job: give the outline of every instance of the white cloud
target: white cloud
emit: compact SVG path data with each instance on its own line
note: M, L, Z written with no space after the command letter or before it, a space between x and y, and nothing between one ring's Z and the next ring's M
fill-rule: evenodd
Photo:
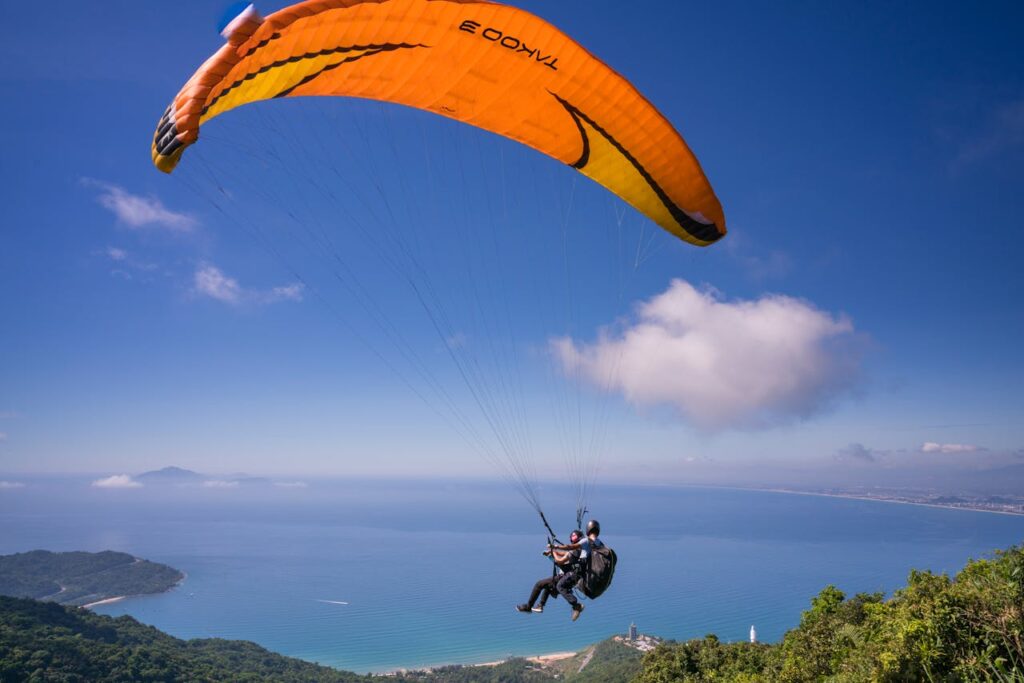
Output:
M238 305L246 303L269 304L285 301L302 301L304 285L297 283L275 287L267 291L249 290L242 287L237 280L227 275L217 267L210 264L202 264L195 272L193 280L194 292L231 305Z
M191 232L198 222L187 214L173 211L165 207L159 199L153 196L147 197L132 194L120 186L92 179L83 179L83 184L100 189L98 200L100 204L115 214L119 221L132 228L156 227L175 232Z
M226 303L236 304L241 302L242 296L242 289L236 280L227 276L216 267L209 265L204 265L197 270L194 277L194 286L196 292Z
M4 481L0 481L0 490L11 489L15 489L24 488L25 484L21 482Z
M106 251L108 257L113 261L121 262L127 260L128 256L127 252L123 249L112 247L108 247Z
M274 287L270 292L263 296L262 303L275 303L281 301L301 301L303 297L304 286L300 282L284 286Z
M205 488L237 488L240 483L236 481L214 480L207 480L202 482L202 486Z
M292 481L290 482L273 482L274 486L286 488L307 488L307 483L302 481Z
M982 450L978 446L969 444L956 444L954 443L942 444L934 442L925 442L920 449L922 453L942 453L946 454L955 453L970 453Z
M135 488L142 487L143 483L133 480L129 475L124 474L120 475L114 475L106 478L93 481L91 485L94 487L105 488Z
M552 347L568 373L577 371L602 389L619 391L636 406L670 405L684 420L703 430L764 427L817 413L850 388L859 368L860 353L854 341L854 326L844 317L835 317L802 300L780 295L767 295L753 301L725 301L715 290L700 291L685 281L675 279L666 292L638 305L638 318L615 336L604 331L594 344L578 344L568 337L551 340Z

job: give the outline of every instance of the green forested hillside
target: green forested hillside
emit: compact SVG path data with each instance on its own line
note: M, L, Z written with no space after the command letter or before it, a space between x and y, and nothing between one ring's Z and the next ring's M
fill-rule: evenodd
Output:
M575 683L618 683L631 680L641 669L641 652L612 637L582 651L572 658L559 663L556 668L561 672L561 679Z
M169 589L185 577L181 572L168 566L139 559L125 553L106 551L97 553L79 552L52 553L41 549L29 552L0 556L0 595L41 599L71 605L81 605L117 596L138 595L162 592Z
M635 680L639 683L694 682L767 682L797 683L827 681L838 683L867 681L896 682L1024 681L1024 548L1014 547L989 559L972 561L954 577L913 570L906 586L886 601L881 594L861 594L848 598L834 586L825 587L803 614L800 625L787 633L779 645L722 644L714 637L662 646L643 658L643 671Z
M243 681L319 681L340 682L361 681L365 678L274 654L252 643L214 639L183 641L141 624L129 617L112 618L80 609L25 599L0 597L0 681L55 681L71 683L101 681L166 681L170 682Z

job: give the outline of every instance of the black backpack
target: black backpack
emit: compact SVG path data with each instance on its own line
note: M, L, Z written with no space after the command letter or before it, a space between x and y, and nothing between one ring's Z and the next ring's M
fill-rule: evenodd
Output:
M578 582L577 587L587 598L594 599L600 596L611 584L618 559L613 549L606 546L591 549L582 578Z

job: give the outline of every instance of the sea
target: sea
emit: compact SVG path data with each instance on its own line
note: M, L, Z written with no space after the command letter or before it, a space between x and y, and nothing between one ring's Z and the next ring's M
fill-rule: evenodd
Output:
M614 585L573 623L565 600L552 600L543 614L519 614L513 607L526 599L533 582L550 574L550 563L542 554L547 536L535 510L504 483L479 481L251 480L109 488L92 487L89 477L20 479L24 486L0 489L0 553L113 549L170 565L187 573L185 581L169 592L94 607L96 613L130 616L183 639L213 637L250 640L278 653L360 673L482 662L578 649L636 626L641 633L679 640L714 634L724 641L745 640L754 625L761 641L776 641L797 624L813 596L830 583L850 595L860 592L892 593L904 584L911 568L954 574L965 562L1024 541L1024 517L844 498L723 488L602 486L589 496L590 515L601 520L604 540L619 554ZM575 525L574 494L553 484L538 490L548 517L564 537Z

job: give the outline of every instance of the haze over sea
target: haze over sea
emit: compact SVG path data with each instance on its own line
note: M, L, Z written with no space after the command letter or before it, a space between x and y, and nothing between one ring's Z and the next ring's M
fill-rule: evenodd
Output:
M173 592L96 607L99 613L131 616L181 638L214 637L251 640L284 654L364 673L450 663L477 663L506 657L576 649L637 624L642 632L681 640L714 632L724 640L743 640L754 623L762 640L775 641L798 622L811 597L830 582L847 592L891 591L902 585L911 567L953 573L971 558L1024 540L1024 517L805 495L713 488L601 487L592 498L592 514L602 521L607 542L616 549L621 560L613 588L572 624L564 600L551 601L545 614L518 615L512 608L550 568L540 553L546 538L533 510L503 484L483 482L310 481L305 486L262 484L97 489L86 479L30 479L24 488L0 491L0 552L6 554L40 548L55 550L120 550L180 568L189 578ZM548 516L565 535L573 523L567 492L551 485L542 491Z

